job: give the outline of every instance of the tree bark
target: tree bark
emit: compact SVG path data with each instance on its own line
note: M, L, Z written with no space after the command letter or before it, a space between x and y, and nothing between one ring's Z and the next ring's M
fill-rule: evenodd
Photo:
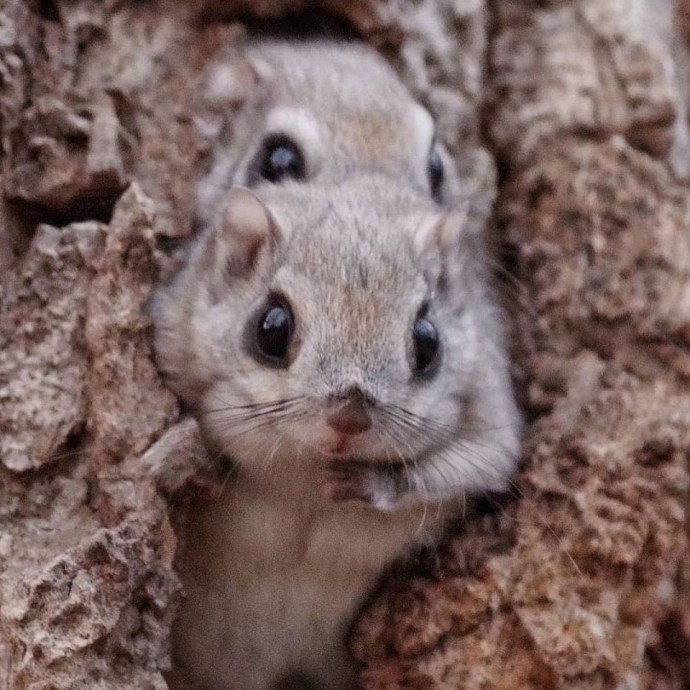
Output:
M259 25L299 12L329 16L383 50L415 94L431 108L461 170L474 224L487 224L509 320L516 386L528 423L521 470L510 498L491 497L449 537L437 557L390 575L356 622L350 639L367 690L402 688L645 688L681 690L690 684L690 583L686 523L690 451L690 143L688 128L690 4L687 0L392 0L282 0L278 2L239 0L3 0L0 17L0 688L166 688L168 633L181 590L174 571L175 526L184 520L185 480L199 464L193 421L180 422L176 399L161 385L152 362L145 303L167 260L156 246L191 233L194 189L222 120L243 104L242 71L236 68L235 88L219 96L208 88L209 76L217 66L238 67L246 17Z

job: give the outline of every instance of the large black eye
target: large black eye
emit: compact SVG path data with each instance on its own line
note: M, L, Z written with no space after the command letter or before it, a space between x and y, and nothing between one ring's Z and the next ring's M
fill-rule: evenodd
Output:
M427 318L419 317L414 324L413 333L413 337L415 364L416 373L421 375L428 374L433 372L437 363L440 349L440 342L438 332L436 328Z
M262 179L276 183L288 178L299 180L305 179L306 174L306 168L303 154L297 144L291 139L284 135L271 135L264 141L256 158L249 168L247 183L251 186Z
M256 346L260 354L275 364L282 364L286 362L293 331L293 319L292 314L288 307L279 303L270 303L260 315L256 327Z
M427 165L427 169L429 180L430 188L432 195L437 201L441 201L441 194L444 178L444 167L442 159L440 155L436 149L432 149L430 153Z

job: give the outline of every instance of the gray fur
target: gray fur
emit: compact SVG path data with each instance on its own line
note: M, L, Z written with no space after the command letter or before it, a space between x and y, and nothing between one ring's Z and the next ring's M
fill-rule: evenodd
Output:
M386 565L415 545L436 539L446 519L461 509L465 492L504 488L515 464L520 425L510 386L499 311L489 293L481 246L460 228L458 240L448 247L433 234L445 212L430 196L425 167L432 134L419 108L383 60L366 47L318 43L301 44L256 44L247 51L258 77L255 100L219 149L212 171L199 189L200 214L206 227L179 276L159 291L153 307L157 360L171 387L195 411L211 443L236 461L238 469L218 503L195 506L188 519L188 546L180 562L188 596L174 633L177 663L199 687L208 690L267 690L291 672L304 673L330 690L353 687L353 670L343 642L350 619ZM222 224L222 211L230 186L246 182L247 169L276 107L298 109L309 173L307 182L261 183L254 189L272 219L270 237L247 274L223 271L239 237ZM246 326L271 291L288 298L296 318L297 353L287 369L265 367L246 348ZM377 404L371 410L373 426L338 450L325 418L331 399L355 385ZM423 302L430 302L429 317L441 334L443 352L439 371L430 380L416 380L411 371L412 326ZM239 419L244 405L297 398L284 414L255 419ZM427 421L413 432L391 420L388 411L401 408ZM454 179L447 155L443 153L450 180L446 195L452 196Z

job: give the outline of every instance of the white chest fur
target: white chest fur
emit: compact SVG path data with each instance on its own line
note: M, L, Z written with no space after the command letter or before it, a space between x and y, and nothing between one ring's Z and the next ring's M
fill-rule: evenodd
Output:
M293 475L289 478L274 477L271 486L238 482L229 487L216 503L196 506L189 515L187 544L181 559L181 572L187 596L174 631L174 651L178 665L189 670L202 690L269 690L289 673L305 673L328 690L343 690L353 686L353 667L345 650L345 637L352 618L386 566L412 544L427 542L437 534L442 520L435 507L417 507L405 511L384 513L358 504L334 504L323 499L313 481Z

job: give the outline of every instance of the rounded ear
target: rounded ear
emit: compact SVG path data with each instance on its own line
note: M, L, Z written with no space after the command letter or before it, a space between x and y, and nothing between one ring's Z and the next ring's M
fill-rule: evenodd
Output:
M273 215L263 202L249 189L242 187L232 187L223 199L219 226L216 230L215 254L228 278L246 276L256 269L262 257L271 253L282 239L282 233Z
M255 98L258 91L269 76L262 64L258 68L251 60L237 50L233 50L223 58L210 65L205 82L203 97L207 105L224 108L241 105Z
M460 237L464 230L469 210L469 204L466 203L442 215L436 215L425 218L416 231L414 238L415 248L420 256L429 251L439 251L443 253L458 246Z

